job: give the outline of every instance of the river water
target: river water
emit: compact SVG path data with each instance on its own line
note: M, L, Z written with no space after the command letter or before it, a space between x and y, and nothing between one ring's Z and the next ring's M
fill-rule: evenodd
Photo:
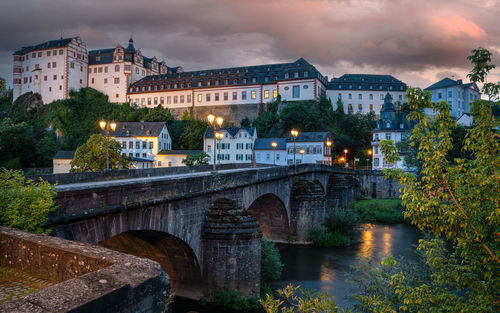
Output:
M319 291L326 291L334 297L334 301L341 307L352 307L355 303L345 297L353 290L354 286L346 281L346 274L352 266L359 264L358 256L370 257L377 262L389 255L402 256L410 260L415 259L415 247L422 234L414 227L404 224L385 225L381 224L361 224L362 229L358 237L351 246L343 248L320 248L309 246L277 244L280 251L282 261L285 265L281 278L271 283L273 289L282 288L291 283L295 286L299 285L305 289L313 289ZM217 312L217 310L209 310L198 306L194 303L180 301L174 304L174 313L182 313L191 311L198 312Z
M397 256L401 255L410 260L415 259L415 248L421 235L418 229L406 224L385 225L381 224L363 224L357 242L348 247L342 248L320 248L308 246L277 245L282 257L282 261L285 265L281 279L272 283L273 289L282 288L291 283L295 286L299 285L303 288L327 292L334 297L334 301L341 307L353 307L354 301L345 298L355 286L346 281L346 274L352 266L359 264L358 256L371 257L374 261L379 261L389 255Z

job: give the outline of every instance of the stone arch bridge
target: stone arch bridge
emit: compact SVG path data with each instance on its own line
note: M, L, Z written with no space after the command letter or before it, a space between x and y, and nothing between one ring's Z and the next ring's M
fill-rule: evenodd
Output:
M309 228L324 221L326 207L347 207L349 201L362 196L368 198L394 196L398 194L398 186L387 180L379 172L350 170L315 164L304 164L296 166L251 168L194 173L59 185L56 201L58 207L49 219L48 226L52 227L55 235L64 238L104 246L115 250L158 261L170 278L171 287L176 295L194 299L200 298L213 299L216 292L226 289L236 290L248 297L258 296L260 287L260 238L262 234L272 240L293 243L306 243Z

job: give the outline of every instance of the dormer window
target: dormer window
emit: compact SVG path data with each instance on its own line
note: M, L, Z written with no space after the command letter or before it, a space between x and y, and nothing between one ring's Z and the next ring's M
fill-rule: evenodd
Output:
M299 73L297 72L294 73L294 78L298 78L299 77Z
M360 85L358 85L358 89L361 89L363 87Z
M308 73L309 75L308 71L304 71L303 74L304 77L308 77Z
M264 80L266 81L264 82L268 82L269 81L269 77L267 75Z
M207 80L207 86L210 86L211 85L211 81L209 80Z
M200 81L198 81L198 87L201 87L202 86L202 82Z
M287 71L284 75L284 78L287 79L289 78L289 74Z
M216 80L215 83L216 86L219 86L219 80Z
M228 79L224 79L224 85L227 85L228 83Z
M252 83L256 83L257 79L258 78L254 77L252 79Z
M243 84L246 84L247 83L247 79L245 78L243 78Z
M352 85L350 83L349 88L350 89L352 89Z
M233 84L237 84L237 79L234 79L233 82Z
M342 87L341 83L340 85L339 83L338 88L341 89Z
M371 86L370 84L369 89L372 90L373 88L372 84Z
M389 89L392 90L393 88L391 85Z

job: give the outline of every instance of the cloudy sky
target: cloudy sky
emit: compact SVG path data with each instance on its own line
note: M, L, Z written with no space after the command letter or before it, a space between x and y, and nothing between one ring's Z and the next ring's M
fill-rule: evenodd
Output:
M481 46L493 51L493 62L499 66L490 79L500 80L500 0L197 0L3 0L0 9L0 76L12 82L12 53L21 47L59 38L62 30L63 37L81 36L89 49L114 47L118 44L126 45L130 36L134 38L135 46L147 56L156 56L171 66L182 65L186 71L192 70L294 61L302 56L330 78L347 73L370 73L391 74L412 86L424 87L444 77L464 78L471 67L466 58L472 49Z

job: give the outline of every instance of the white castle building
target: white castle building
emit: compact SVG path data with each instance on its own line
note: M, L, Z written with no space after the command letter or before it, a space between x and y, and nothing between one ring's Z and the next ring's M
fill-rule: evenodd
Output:
M87 86L88 53L85 44L80 37L74 37L44 42L44 43L32 46L24 47L14 53L13 74L13 98L14 100L24 93L31 92L40 94L44 103L48 103L55 100L68 98L69 90L78 90L83 87Z
M341 99L346 114L361 113L365 114L372 111L379 117L380 111L384 102L385 94L389 93L393 102L398 102L402 103L406 102L405 95L407 87L406 84L390 75L360 74L345 74L340 77L332 79L328 84L326 94L331 100L335 110L337 107L337 101Z
M209 106L240 105L266 103L274 100L280 95L283 101L307 100L317 98L321 93L325 92L327 80L316 68L305 60L301 58L294 62L277 64L216 69L148 76L132 84L128 92L129 101L141 106L153 107L159 105L170 109Z

